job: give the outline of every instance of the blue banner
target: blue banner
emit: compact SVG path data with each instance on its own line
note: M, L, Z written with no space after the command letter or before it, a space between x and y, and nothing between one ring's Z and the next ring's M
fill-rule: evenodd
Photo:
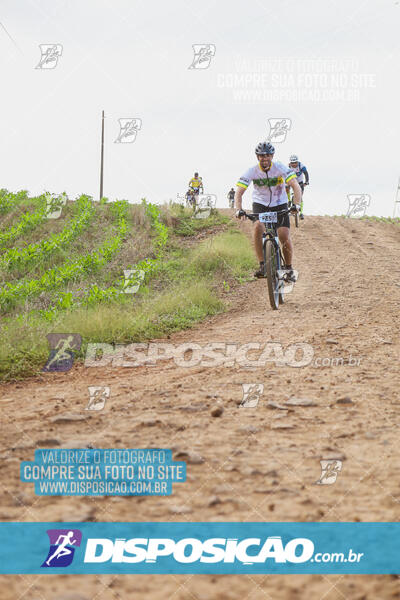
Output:
M400 574L399 523L267 523L263 522L197 523L67 523L0 523L0 574L109 574L263 574L267 573L280 574Z
M171 450L160 449L38 449L35 452L35 461L22 461L20 467L21 481L34 483L36 495L69 496L97 496L172 495L172 483L186 481L186 463L182 461L173 461Z

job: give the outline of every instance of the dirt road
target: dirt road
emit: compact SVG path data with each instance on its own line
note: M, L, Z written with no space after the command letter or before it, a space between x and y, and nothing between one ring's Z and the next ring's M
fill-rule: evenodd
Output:
M313 360L305 367L277 366L273 363L251 368L222 366L178 367L173 360L160 361L154 366L101 368L78 366L66 374L54 374L1 388L4 444L1 456L0 520L18 521L398 521L400 514L399 388L400 226L328 217L307 217L298 230L292 229L295 245L295 265L300 279L279 312L270 310L265 281L248 282L232 293L230 310L167 340L170 344L225 342L238 344L276 342L284 349L297 342L312 345ZM2 576L0 599L60 600L157 599L191 600L342 599L350 600L400 598L400 579L396 576L272 576L51 576ZM173 448L176 456L189 453L187 483L175 485L171 497L103 498L51 498L34 496L33 485L19 482L19 461L32 460L35 447L95 447L102 448ZM111 386L111 396L102 412L85 411L89 385ZM333 485L314 485L321 475L320 459L339 459L343 465ZM243 383L262 383L265 389L255 408L240 407ZM276 408L292 398L310 399L311 405ZM224 407L221 416L210 415L216 405ZM76 420L53 421L66 413ZM249 232L250 223L240 225Z

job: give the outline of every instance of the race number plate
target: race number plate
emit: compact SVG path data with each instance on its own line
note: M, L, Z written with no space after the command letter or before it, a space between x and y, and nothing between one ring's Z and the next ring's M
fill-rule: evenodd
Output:
M265 213L260 213L259 216L259 221L263 223L277 223L277 212L267 212Z

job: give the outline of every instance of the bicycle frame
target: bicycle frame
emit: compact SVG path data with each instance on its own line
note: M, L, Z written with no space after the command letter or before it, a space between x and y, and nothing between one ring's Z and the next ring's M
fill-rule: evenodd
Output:
M192 189L190 194L186 196L186 206L189 207L195 208L196 204L196 196Z

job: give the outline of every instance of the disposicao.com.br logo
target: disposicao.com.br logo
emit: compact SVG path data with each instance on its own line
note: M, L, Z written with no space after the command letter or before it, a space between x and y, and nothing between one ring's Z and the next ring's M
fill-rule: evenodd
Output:
M211 564L217 563L251 565L272 562L279 564L289 563L296 564L310 562L326 563L345 562L359 562L363 554L349 550L347 556L343 553L314 553L314 542L307 538L294 538L284 544L281 536L270 536L265 539L252 537L243 539L216 537L205 539L190 537L175 540L171 538L89 538L86 543L83 563L153 563L169 560L181 564L192 564L196 563ZM72 563L74 552L73 544L79 547L82 535L79 530L47 530L50 540L50 549L42 567L66 567Z
M309 562L326 563L336 563L359 562L364 554L355 552L349 548L347 555L343 552L319 552L314 554L314 542L307 538L294 538L284 544L281 536L269 536L264 540L260 538L246 538L241 540L233 538L211 538L203 540L196 538L184 538L177 541L169 538L137 538L127 539L123 538L115 539L88 539L84 560L85 563L104 563L108 561L115 563L156 563L160 559L171 557L175 563L186 564L203 563L214 564L219 563L232 564L236 562L246 565L250 565L267 563L269 559L277 564L291 563L296 564Z
M42 573L95 574L123 573L130 574L261 574L265 573L386 574L400 573L400 555L398 551L400 523L334 523L212 522L129 522L33 523L21 522L17 523L0 523L0 574L38 574Z
M314 545L311 540L304 538L297 538L290 540L284 547L281 536L271 536L264 541L260 538L249 538L240 540L232 538L211 538L203 540L196 538L183 538L176 541L170 538L158 538L106 539L88 539L84 560L85 563L103 563L110 560L114 563L138 563L142 562L155 563L160 559L170 556L176 563L232 563L238 561L244 564L263 563L269 558L278 563L299 563L308 561L314 554ZM253 548L252 554L248 554L249 548Z

